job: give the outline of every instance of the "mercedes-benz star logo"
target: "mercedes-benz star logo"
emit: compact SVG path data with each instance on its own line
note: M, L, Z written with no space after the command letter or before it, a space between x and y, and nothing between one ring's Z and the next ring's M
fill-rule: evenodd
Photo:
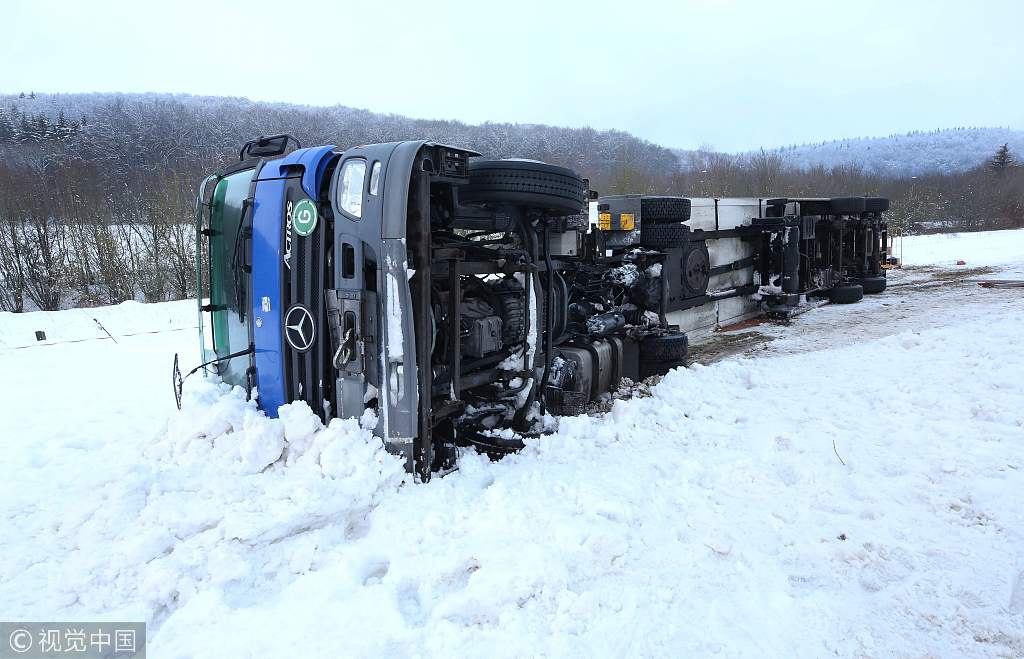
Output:
M295 304L285 314L285 337L289 345L298 352L307 352L312 346L315 339L315 324L311 311L301 304Z

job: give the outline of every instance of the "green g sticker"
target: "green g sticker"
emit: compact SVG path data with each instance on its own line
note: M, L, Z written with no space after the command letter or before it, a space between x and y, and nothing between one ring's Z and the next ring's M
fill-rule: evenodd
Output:
M304 237L310 235L316 227L318 215L316 207L309 199L302 199L295 204L292 213L292 224L297 234Z

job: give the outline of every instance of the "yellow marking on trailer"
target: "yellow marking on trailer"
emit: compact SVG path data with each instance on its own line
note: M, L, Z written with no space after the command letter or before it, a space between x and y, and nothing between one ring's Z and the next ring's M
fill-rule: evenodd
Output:
M611 230L611 213L600 213L598 220L598 228L602 230Z
M619 230L630 231L634 230L635 226L635 218L634 214L630 213L621 213L620 216L620 223Z

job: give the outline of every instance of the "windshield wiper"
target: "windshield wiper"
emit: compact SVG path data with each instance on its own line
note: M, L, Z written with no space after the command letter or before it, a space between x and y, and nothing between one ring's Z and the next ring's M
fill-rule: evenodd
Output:
M246 299L246 284L245 275L251 272L251 264L246 264L246 250L239 247L252 237L252 227L246 225L249 210L252 205L252 198L246 198L243 202L241 215L233 246L231 268L233 276L235 304L237 308L240 323L245 323Z

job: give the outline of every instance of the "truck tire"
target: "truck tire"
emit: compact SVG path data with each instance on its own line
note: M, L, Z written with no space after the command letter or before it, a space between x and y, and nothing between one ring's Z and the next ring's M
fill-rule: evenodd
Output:
M860 284L839 285L829 290L829 298L832 303L839 304L846 304L855 303L861 300L864 294L864 289Z
M851 214L858 214L865 211L865 197L836 197L829 200L828 205L830 214L840 214L844 215Z
M688 243L690 231L686 225L680 223L670 224L656 224L641 225L641 246L648 249L661 250L684 246Z
M889 210L889 199L880 197L867 197L865 200L865 211L870 212L885 212Z
M688 198L664 196L641 197L641 222L663 223L668 222L684 222L690 219L691 213L691 202Z
M668 334L656 336L650 336L642 340L640 344L640 362L677 362L685 360L688 353L688 340L686 334L681 332L673 332Z
M887 281L885 276L873 276L869 277L865 277L860 281L864 294L876 294L881 293L885 290Z
M471 203L519 205L540 209L554 216L574 215L582 212L586 201L587 191L582 178L570 169L532 160L497 160L475 159L469 163L469 183L458 188L460 202Z
M653 362L645 361L641 361L639 371L640 379L643 380L656 375L664 375L674 368L686 366L685 360L676 360L674 361L657 361Z
M707 290L710 277L710 261L708 249L704 241L695 241L687 246L682 256L681 263L682 284L686 290L686 297L694 297L704 295Z

